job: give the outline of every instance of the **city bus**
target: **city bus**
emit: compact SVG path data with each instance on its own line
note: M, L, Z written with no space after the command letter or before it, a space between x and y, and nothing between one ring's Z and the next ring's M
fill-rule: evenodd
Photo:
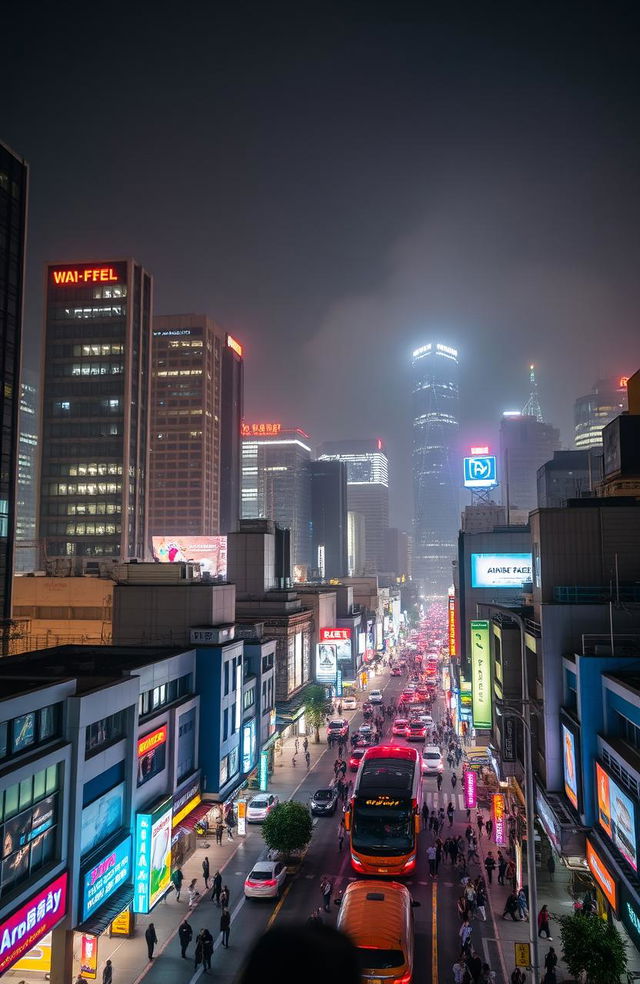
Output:
M350 834L351 865L360 874L399 876L411 874L416 865L418 835L421 828L422 782L420 756L415 748L391 745L367 748L359 766L354 789L345 817L345 825Z

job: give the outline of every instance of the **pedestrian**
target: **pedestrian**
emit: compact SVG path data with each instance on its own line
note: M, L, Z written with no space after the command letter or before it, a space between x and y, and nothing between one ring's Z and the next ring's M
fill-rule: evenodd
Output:
M202 955L203 969L206 971L211 969L211 961L214 949L214 942L212 934L210 933L208 929L202 929Z
M434 845L430 845L427 850L427 857L429 864L429 872L431 877L434 878L436 875L436 849Z
M469 843L470 845L473 834L473 830L470 824L469 823L465 831L465 837L467 841L468 845Z
M309 745L308 738L305 736L303 744L303 748L306 753L308 750Z
M298 737L296 737L294 743L295 750L295 754L296 756L299 752L299 741Z
M152 961L155 944L157 943L157 937L153 921L150 922L145 932L145 939L147 944L148 954L148 959Z
M437 778L436 776L437 787L438 791L440 791L442 784L443 778L441 773L438 773Z
M196 939L194 958L194 971L203 962L204 950L204 930L200 930Z
M496 866L496 862L492 852L489 851L484 863L485 869L487 873L488 883L491 884L492 882L493 872Z
M466 818L468 823L470 822L471 816L471 808L467 808L466 813Z
M476 909L483 921L486 921L486 908L487 897L484 888L481 884L476 891Z
M482 839L482 835L484 824L484 820L483 816L479 813L477 817L478 837L479 841Z
M459 935L461 943L461 953L466 953L468 949L472 932L472 928L467 917L463 922L459 930Z
M452 788L455 789L457 782L457 776L455 772L453 772L451 778Z
M449 767L450 768L454 767L453 766L454 759L451 753L450 751L447 757L447 763Z
M491 838L493 827L493 820L490 818L488 818L485 823L485 829L486 835L488 840L492 839Z
M482 968L482 962L479 956L475 952L470 943L469 945L466 960L466 965L470 975L474 982L474 984L478 984Z
M113 977L112 974L112 963L110 959L107 959L105 966L103 970L102 979L102 984L112 984Z
M453 825L454 815L454 809L453 805L450 800L447 809L447 813L449 821L449 825L450 829Z
M464 968L462 964L458 961L454 963L452 968L454 984L462 984L464 975Z
M171 880L173 885L176 892L176 900L180 902L180 897L182 884L184 877L182 872L180 868L176 868L171 875Z
M220 904L222 908L229 908L230 894L228 886L225 884L222 888L220 895Z
M443 847L441 839L437 838L435 846L436 853L435 862L435 872L437 876L439 869L439 865L441 861L442 857Z
M507 865L507 861L501 851L498 851L497 863L498 869L498 876L497 880L498 884L503 885L505 884L505 877Z
M232 808L227 815L226 821L226 825L228 840L234 840L233 834L234 820L233 812Z
M528 904L526 895L523 889L521 888L518 893L517 897L520 920L528 919Z
M187 920L184 920L181 924L178 931L179 938L181 949L181 954L182 958L186 959L186 950L193 936L193 930Z
M195 877L190 883L187 890L188 898L188 908L191 909L196 905L200 898L200 894L197 890L196 885L197 881Z
M340 759L342 759L344 752L344 746L342 742L338 745L338 755ZM308 741L306 744L305 751L305 755L308 751Z
M224 826L221 817L218 817L215 830L216 843L221 846L224 829Z
M338 832L338 848L339 852L341 854L343 845L345 833L345 828L344 819L341 818L339 825Z
M545 957L544 962L545 970L555 972L555 968L557 964L558 960L554 947L550 947Z
M526 976L522 970L517 966L513 971L511 975L511 984L526 984Z
M341 763L341 758L339 757L335 759L334 766L334 775L337 780Z
M331 880L328 877L324 877L321 883L321 891L323 900L324 912L330 912L330 904L333 887Z
M437 829L437 815L435 810L432 809L429 821L429 829L435 832Z
M305 758L307 771L309 771L311 758L308 749L305 753Z
M554 874L556 866L554 858L552 852L549 856L547 863L547 868L549 875L550 881L554 881Z
M456 904L458 913L460 918L461 922L464 922L468 917L469 912L466 898L464 894L459 896Z
M204 878L205 889L209 888L208 882L210 875L210 870L209 859L205 856L202 862L203 880Z
M228 908L223 908L220 919L220 930L222 934L222 944L225 948L229 948L229 941L231 918Z
M517 921L516 913L518 912L518 898L515 892L511 892L507 898L502 916L503 919L510 915L513 921Z
M543 905L538 915L538 936L540 937L542 933L545 933L548 941L551 941L549 919L550 918L547 905Z
M219 870L216 870L213 879L212 885L213 889L211 897L211 901L215 901L215 903L220 907L220 897L222 886L222 879Z
M342 774L342 778L344 779L346 775L347 765L346 761L344 759L341 763L340 768Z

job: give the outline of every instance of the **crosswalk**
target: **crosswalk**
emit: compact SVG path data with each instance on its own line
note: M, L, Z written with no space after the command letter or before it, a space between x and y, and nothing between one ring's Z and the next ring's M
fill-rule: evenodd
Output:
M461 811L466 809L464 805L464 795L461 793L454 793L443 788L439 793L437 790L424 790L424 801L430 809L438 809L441 807L447 808L450 801L456 811Z

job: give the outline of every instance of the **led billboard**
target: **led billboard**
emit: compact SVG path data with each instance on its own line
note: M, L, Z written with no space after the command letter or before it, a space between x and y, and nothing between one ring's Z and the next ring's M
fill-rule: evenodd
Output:
M199 562L201 566L201 571L214 577L227 578L227 536L177 536L152 536L152 543L153 556L155 560L164 563L191 562Z
M170 884L171 861L172 819L172 800L167 800L154 814L144 813L137 814L136 823L136 849L137 863L135 877L134 912L147 914L164 895Z
M335 644L320 643L316 647L316 681L323 683L335 683L337 670L337 650Z
M86 921L94 912L98 908L122 886L131 879L131 838L129 834L124 840L83 873L81 885L82 885L82 922Z
M496 456L492 455L487 455L475 456L464 457L464 486L467 488L491 488L497 486L497 473Z
M638 869L636 823L636 808L634 802L613 777L608 774L600 763L596 762L596 776L598 815L598 823L636 873Z
M471 557L471 588L502 588L521 589L524 583L531 581L532 577L532 553L473 553Z
M488 620L471 620L472 698L472 719L474 728L487 729L492 728L491 685L490 660L490 637Z
M605 863L600 854L595 848L588 836L586 842L586 857L589 868L594 878L600 887L603 893L616 913L618 912L618 898L617 881L607 865Z
M567 721L561 719L561 731L563 747L563 762L564 790L567 797L575 809L579 810L580 791L577 728L571 727Z
M64 872L37 892L31 899L0 923L0 975L4 974L12 965L31 950L39 940L51 931L66 915L68 874Z

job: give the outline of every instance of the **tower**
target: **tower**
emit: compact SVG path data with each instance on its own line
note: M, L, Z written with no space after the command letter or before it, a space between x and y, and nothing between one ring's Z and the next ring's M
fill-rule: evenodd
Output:
M414 543L413 576L428 599L445 599L452 577L451 562L456 558L459 521L459 470L456 449L459 426L459 376L458 353L456 349L439 343L427 343L412 353L412 460L414 503Z
M574 446L576 450L585 450L591 448L601 448L603 444L603 428L627 408L627 376L598 380L590 393L578 398L574 405Z
M534 417L539 423L543 423L543 416L539 396L535 372L535 365L530 363L529 370L530 392L529 397L522 410L522 415L530 416Z

